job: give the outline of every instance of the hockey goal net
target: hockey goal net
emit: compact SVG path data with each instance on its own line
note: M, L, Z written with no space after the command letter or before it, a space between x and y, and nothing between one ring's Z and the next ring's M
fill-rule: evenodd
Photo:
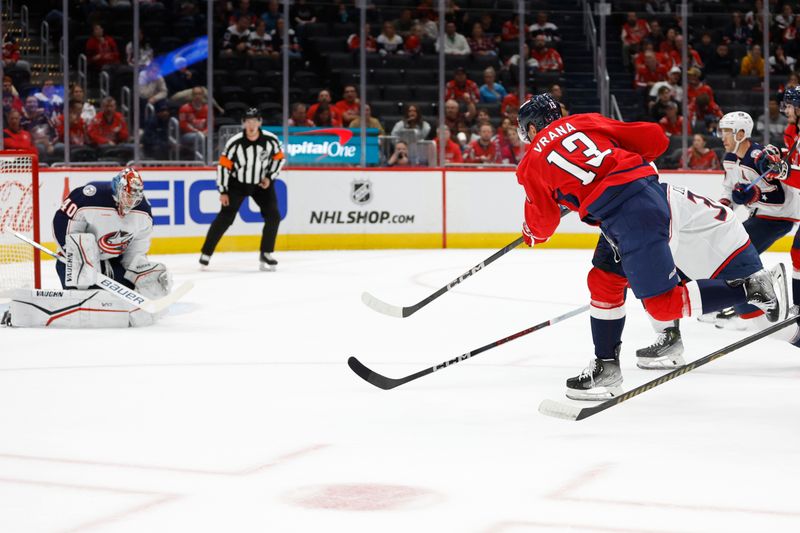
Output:
M39 243L39 215L38 202L39 196L38 159L36 154L18 151L0 151L0 298L2 292L13 288L40 288L40 262L39 251L15 237L14 232L21 233Z

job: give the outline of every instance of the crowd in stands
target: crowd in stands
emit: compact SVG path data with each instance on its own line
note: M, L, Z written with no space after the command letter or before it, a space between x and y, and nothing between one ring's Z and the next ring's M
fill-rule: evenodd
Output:
M411 94L395 96L397 111L381 106L365 106L367 126L403 141L386 154L387 164L415 164L414 157L405 157L416 142L437 141L438 106L444 106L449 141L447 147L448 161L476 163L517 163L525 148L516 140L515 125L519 99L517 92L519 17L510 10L504 14L480 10L469 12L454 1L448 2L444 35L438 35L438 13L432 0L420 0L414 9L407 4L397 10L368 4L367 22L363 29L369 65L401 55L413 61L426 56L435 59L442 46L448 62L459 66L447 68L447 83L444 101L438 102L438 90L428 102ZM291 7L289 20L291 56L297 69L315 70L329 52L341 54L348 50L355 59L362 43L358 13L348 1L312 2L298 0ZM283 5L274 0L253 6L248 0L230 3L221 21L225 24L219 55L221 64L226 59L238 61L258 56L272 58L277 66L280 57L284 19ZM336 80L336 68L331 67L331 77L308 77L326 86L310 91L292 91L289 126L360 127L361 96L357 84ZM558 27L544 11L522 29L526 36L525 67L527 77L546 72L552 74L540 91L554 85L561 96L558 76L564 71L564 62L557 48L561 38ZM264 122L277 125L280 117L271 106ZM339 48L319 50L319 35L329 38L325 43ZM460 57L481 69L468 69ZM332 24L320 32L321 20ZM354 59L348 59L345 64L355 65ZM330 42L338 35L339 44Z
M695 134L686 154L671 154L673 164L685 163L692 169L717 169L723 151L717 136L717 123L725 112L742 110L750 113L755 123L754 135L761 136L768 130L771 142L780 142L788 120L780 112L779 104L782 92L786 87L798 85L798 78L794 71L800 51L800 8L797 2L771 1L769 21L767 26L769 49L762 49L764 40L763 5L761 0L749 2L725 2L731 11L718 10L706 15L699 6L689 18L689 34L687 39L688 64L683 66L681 50L684 43L679 16L679 2L664 0L657 2L649 2L638 11L627 12L621 25L622 61L633 75L634 90L642 104L642 117L659 122L667 136L681 136L685 122L690 134ZM685 70L688 81L685 91L688 107L687 117L683 117L683 92L680 81ZM769 91L769 112L764 114L762 101L764 89ZM763 82L767 69L771 78L771 87L765 87Z
M130 2L81 2L71 8L71 19L76 31L70 36L75 56L85 54L89 77L87 86L73 82L66 88L60 85L60 75L31 71L9 31L3 33L3 64L6 75L3 80L4 147L38 151L42 162L64 161L65 129L74 161L112 160L123 163L134 157L132 109L119 109L119 93L100 93L99 73L108 73L113 87L117 75L130 77L135 61L132 37L122 41L106 32L107 25L120 26L114 17L126 18L123 23L130 24L130 11L121 12L117 9L130 9ZM167 21L177 30L183 24L184 42L204 34L205 27L198 15L198 6L191 2L142 2L141 11L150 16L147 21L159 20L153 30L144 21L140 33L138 86L141 99L140 132L142 154L146 159L170 159L169 126L172 120L177 124L178 142L183 157L190 158L198 139L207 135L208 101L203 68L194 69L181 55L165 55L182 44L179 39L158 34ZM53 10L45 16L52 23L61 21L60 2L48 2ZM65 122L64 109L65 99L68 109Z

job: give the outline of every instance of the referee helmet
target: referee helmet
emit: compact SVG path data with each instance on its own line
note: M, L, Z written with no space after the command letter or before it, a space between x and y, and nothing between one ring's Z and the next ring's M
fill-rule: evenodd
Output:
M257 108L253 107L247 109L242 118L243 121L250 119L262 120L261 114Z

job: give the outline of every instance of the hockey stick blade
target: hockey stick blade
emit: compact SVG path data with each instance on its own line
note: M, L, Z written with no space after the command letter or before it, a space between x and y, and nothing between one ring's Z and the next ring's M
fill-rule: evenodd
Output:
M150 300L145 304L142 305L142 309L150 313L157 313L167 308L178 301L195 286L191 280L183 283L164 297L154 300Z
M547 399L540 403L539 412L548 416L576 421L587 418L635 397L665 383L690 372L702 366L772 334L799 321L800 317L796 313L785 320L772 325L762 330L718 350L686 365L680 367L660 377L645 383L625 393L596 405L588 407L580 407Z
M528 328L451 359L402 378L390 378L382 375L368 368L356 358L351 356L348 360L348 366L360 377L369 383L384 390L389 390L401 385L465 360L496 347L548 326L552 325L587 311L590 307L586 305L554 318Z
M367 292L363 292L361 298L363 303L375 311L386 315L398 318L404 318L414 312L413 311L409 312L409 308L403 308L389 304L379 299Z
M366 292L362 294L362 302L369 307L380 313L399 318L406 318L427 305L456 286L466 279L517 247L524 242L524 238L520 237L504 247L485 260L478 264L435 292L414 305L406 307L395 306L382 301Z

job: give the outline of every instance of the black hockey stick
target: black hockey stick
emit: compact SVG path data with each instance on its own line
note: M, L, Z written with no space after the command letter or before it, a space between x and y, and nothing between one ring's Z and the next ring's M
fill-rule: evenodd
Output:
M369 383L381 389L388 390L409 382L467 359L538 330L557 323L584 312L590 309L587 305L541 323L491 343L429 368L399 379L386 377L371 370L364 365L356 358L351 356L348 360L349 367L360 377Z
M447 292L470 276L474 274L517 247L524 242L524 238L520 237L504 247L485 260L475 266L429 296L414 305L403 307L390 304L379 299L368 292L362 293L361 299L363 303L372 309L380 313L390 316L400 318L405 318L413 314L420 309ZM561 207L561 218L571 211Z
M662 376L637 387L626 393L591 407L580 407L546 399L540 403L539 412L549 416L571 420L581 420L587 418L617 405L687 373L695 369L774 333L797 322L800 318L796 313L795 315L716 351L695 361L674 370Z

